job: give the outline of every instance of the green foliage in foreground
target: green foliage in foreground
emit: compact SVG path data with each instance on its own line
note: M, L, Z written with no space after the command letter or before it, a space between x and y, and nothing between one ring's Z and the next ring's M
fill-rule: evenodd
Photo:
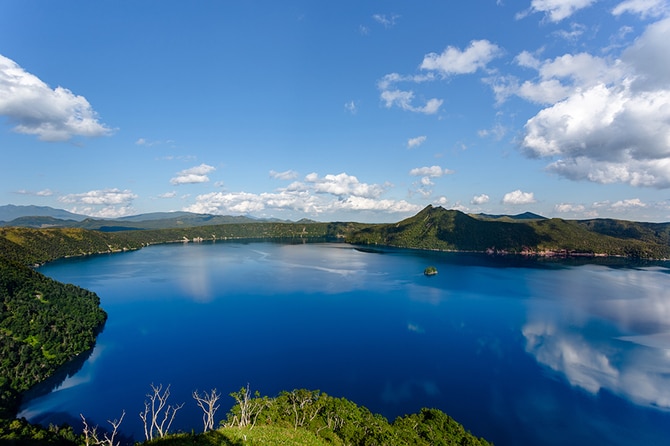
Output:
M201 445L340 445L365 446L386 445L488 445L488 442L467 432L464 427L442 412L435 409L422 409L419 413L397 418L393 423L346 399L333 397L319 391L299 389L283 393L274 398L256 396L234 406L220 429L199 434L178 434L144 443L176 446L196 444ZM245 388L231 395L244 395Z

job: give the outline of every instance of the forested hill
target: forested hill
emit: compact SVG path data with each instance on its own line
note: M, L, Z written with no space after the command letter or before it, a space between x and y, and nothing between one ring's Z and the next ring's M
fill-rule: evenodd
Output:
M13 415L16 406L18 394L49 377L59 367L93 346L96 334L106 319L106 314L99 306L99 297L93 293L78 287L57 282L25 266L0 256L0 419Z
M455 210L447 210L441 207L428 206L416 215L397 223L369 226L348 235L346 241L356 244L372 244L421 249L463 251L523 253L549 255L613 255L630 257L663 259L670 258L670 224L658 224L603 220L576 221L557 219L536 219L496 220L476 218Z

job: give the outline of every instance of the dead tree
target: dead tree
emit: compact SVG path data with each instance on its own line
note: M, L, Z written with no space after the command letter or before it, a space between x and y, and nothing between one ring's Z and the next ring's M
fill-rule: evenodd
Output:
M217 393L216 389L212 389L210 393L205 392L204 391L202 397L197 390L192 393L193 397L196 401L197 405L203 410L203 414L204 432L214 429L214 416L219 407L217 403L221 396L221 394Z
M238 427L243 427L250 426L250 429L254 427L257 419L262 410L270 404L266 397L260 398L260 395L258 391L255 392L255 397L251 396L249 384L245 387L242 387L239 392L234 392L229 395L237 401L239 409L239 419L235 420L237 416L236 414L232 422L233 426L236 420Z
M110 446L118 446L120 442L114 443L114 440L118 432L118 428L122 422L125 415L125 411L123 411L121 417L112 421L108 420L108 422L112 427L112 434L104 433L102 438L99 438L97 431L97 426L90 428L84 416L80 413L84 427L83 432L85 444L87 446L101 445Z
M168 432L178 410L182 408L184 404L176 405L168 405L167 401L170 395L170 386L169 384L163 392L162 384L157 386L151 383L152 392L147 394L147 400L144 401L145 409L139 415L143 422L146 440L151 440L155 437L160 438L164 437Z

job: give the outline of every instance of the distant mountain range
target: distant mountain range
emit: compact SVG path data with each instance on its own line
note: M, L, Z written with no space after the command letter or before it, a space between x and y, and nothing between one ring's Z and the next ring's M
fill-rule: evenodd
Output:
M26 205L28 206L14 205L8 205L0 206L0 222L9 222L18 218L30 216L49 217L65 220L81 221L89 217L84 215L76 214L67 211L46 206L42 206Z
M289 222L284 220L274 219L260 219L244 216L226 216L185 212L181 211L148 213L111 219L99 219L72 213L67 211L46 206L27 206L5 205L0 207L0 226L10 226L34 228L65 228L72 227L109 232L132 230L161 229L240 223L265 222ZM299 222L313 222L310 220L304 219Z

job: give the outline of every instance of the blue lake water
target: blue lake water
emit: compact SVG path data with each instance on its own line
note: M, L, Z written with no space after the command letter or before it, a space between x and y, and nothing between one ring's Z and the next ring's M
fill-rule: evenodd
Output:
M367 253L344 244L280 244L262 243L177 244L154 246L133 252L60 261L39 268L47 276L97 292L109 318L93 352L64 379L31 394L19 415L42 424L67 422L81 427L80 414L102 427L126 410L121 432L138 440L144 439L140 413L151 384L171 385L171 403L186 403L175 418L174 429L202 431L201 413L191 396L192 391L216 388L225 395L246 385L268 396L296 388L318 389L331 395L348 398L390 419L427 407L437 407L496 445L670 445L670 271L664 263L626 263L618 259L592 264L466 254L394 250ZM234 400L224 397L216 421L223 419ZM439 275L424 277L424 267L436 265Z

